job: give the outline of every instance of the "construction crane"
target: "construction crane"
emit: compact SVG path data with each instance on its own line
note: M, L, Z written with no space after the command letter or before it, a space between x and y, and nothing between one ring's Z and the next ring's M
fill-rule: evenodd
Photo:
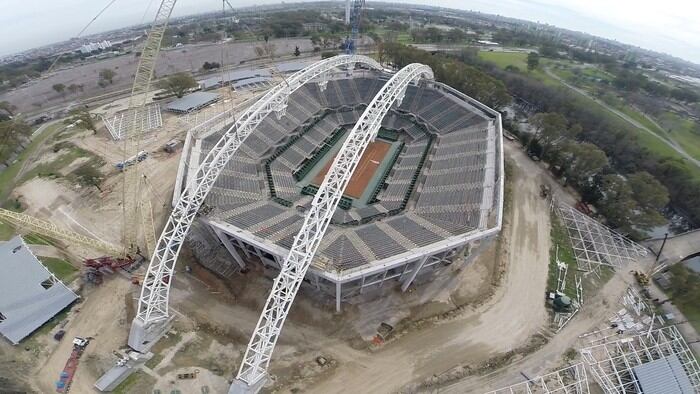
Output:
M53 239L70 242L76 244L107 253L117 255L121 253L123 249L114 245L61 228L50 222L38 219L28 215L0 208L0 220L17 227L26 229L30 231Z
M137 67L130 97L128 103L128 109L134 112L133 121L124 138L124 161L139 154L143 131L141 126L139 113L146 110L149 99L148 94L150 90L155 68L161 45L176 0L162 0L141 52L141 56ZM122 203L123 217L122 242L124 247L122 254L127 255L141 252L137 241L139 224L139 212L142 224L152 223L151 207L143 204L140 198L140 185L139 164L138 160L124 170L123 195ZM155 244L155 234L147 228L143 228L145 242L152 254L152 248Z
M0 219L12 224L53 239L74 243L115 255L129 256L141 251L136 241L139 227L139 214L147 249L151 254L155 245L154 221L150 201L139 200L141 180L139 174L139 161L137 160L131 165L124 168L123 199L123 221L122 248L117 246L61 228L50 222L35 218L21 213L0 209ZM133 122L124 139L124 163L130 158L138 157L142 134L139 112L144 111L146 106L157 59L165 31L176 0L162 0L154 21L144 44L133 84L128 106L134 113ZM112 0L98 15L104 12L113 2Z
M356 50L356 43L358 39L360 27L362 10L365 4L365 0L352 0L352 8L349 4L351 0L347 0L346 7L346 24L348 18L351 26L351 32L345 43L346 54L355 54Z

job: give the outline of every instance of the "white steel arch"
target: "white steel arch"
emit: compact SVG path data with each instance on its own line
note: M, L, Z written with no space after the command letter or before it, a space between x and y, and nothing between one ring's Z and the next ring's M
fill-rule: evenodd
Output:
M312 202L301 229L295 238L289 253L280 270L248 346L237 376L237 380L231 388L230 393L250 391L257 391L260 387L261 379L265 376L274 348L291 305L309 266L329 225L333 214L353 173L369 143L376 138L383 119L395 101L400 105L410 82L421 78L434 79L430 66L414 63L403 68L390 79L377 94L358 120L333 162Z
M225 133L200 164L194 177L188 181L185 189L176 203L164 229L159 238L142 285L137 314L132 323L129 338L129 346L138 351L146 351L158 337L169 317L168 303L170 286L176 261L183 242L195 217L220 173L243 142L270 113L275 112L278 118L284 115L289 97L292 93L309 81L326 75L338 67L358 64L362 64L371 68L381 70L381 65L369 57L357 55L340 55L316 63L296 73L270 90L258 101L246 110Z

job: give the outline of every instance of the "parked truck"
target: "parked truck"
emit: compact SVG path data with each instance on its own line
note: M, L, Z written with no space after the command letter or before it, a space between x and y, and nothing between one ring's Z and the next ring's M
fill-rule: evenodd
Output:
M59 377L59 379L56 383L56 391L59 393L68 393L70 389L80 359L85 349L92 338L88 337L87 338L75 337L73 340L73 346L72 351Z

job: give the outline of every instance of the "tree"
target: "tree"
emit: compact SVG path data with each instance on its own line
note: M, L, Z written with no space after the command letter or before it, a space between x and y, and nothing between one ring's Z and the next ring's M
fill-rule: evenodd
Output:
M301 53L299 48L300 47L296 46L295 47L294 55L297 57L300 56Z
M188 90L197 87L198 85L196 81L191 74L185 73L178 73L171 75L164 80L159 83L159 87L169 92L175 94L179 98L183 97L184 93Z
M537 68L539 64L539 54L535 52L530 52L527 57L527 69L531 71Z
M116 76L116 72L110 69L104 69L100 70L99 75L100 81L104 81L109 83L110 84L114 83L113 82L114 77Z
M1 110L7 113L10 117L14 116L14 112L17 108L14 105L7 101L1 101L0 104L0 110Z
M669 198L668 189L660 183L657 179L647 172L643 171L632 174L628 178L630 185L635 194L635 198L642 208L660 210L664 208L669 203Z
M541 156L544 158L547 149L560 138L569 136L568 133L567 120L562 114L551 112L553 113L539 113L532 116L529 121L531 125L535 127L536 133L534 138L542 148ZM532 145L533 139L531 139L528 145Z
M65 85L61 83L57 83L52 86L52 89L56 91L58 93L64 96L65 96L65 90L66 86Z
M596 146L590 143L568 143L564 149L561 159L561 163L567 178L572 179L577 185L581 186L585 183L592 177L596 175L604 168L608 165L608 159L604 152Z
M64 124L72 124L76 127L85 130L91 130L95 134L97 133L97 129L94 117L90 114L88 110L84 108L77 108L70 111L70 116L64 120Z
M623 229L627 232L631 231L633 213L637 206L636 202L633 197L633 192L627 181L622 176L615 174L609 174L602 177L599 187L600 197L597 201L596 204L600 211L610 222L613 227L618 227Z
M75 94L79 91L77 90L81 90L81 88L79 85L75 84L72 84L67 87L68 91L72 94Z

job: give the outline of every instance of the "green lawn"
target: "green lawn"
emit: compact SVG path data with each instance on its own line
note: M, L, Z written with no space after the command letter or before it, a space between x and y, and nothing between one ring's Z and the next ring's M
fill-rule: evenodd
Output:
M552 243L550 253L550 259L547 286L548 291L557 289L558 272L559 272L556 260L558 251L558 259L568 265L567 269L566 284L564 293L572 299L576 299L575 280L575 274L578 267L568 234L565 228L556 215L551 215L551 239Z
M1 221L0 222L0 241L5 241L9 240L14 237L15 233L14 229L9 225Z
M673 113L666 112L657 119L657 121L663 128L667 130L668 135L680 145L687 153L700 160L700 125L689 119L687 119Z
M66 280L71 279L74 274L78 271L74 266L65 260L59 258L49 257L39 257L39 259L49 271L53 273L58 279L63 281Z
M46 128L38 137L33 140L25 150L21 152L17 161L0 174L0 202L6 199L15 186L14 179L18 173L24 162L39 146L56 132L63 129L66 126L59 122L46 127Z
M501 52L479 51L478 56L483 60L491 62L503 69L510 65L516 67L525 73L527 70L527 53L521 52Z
M29 244L40 245L51 245L52 243L46 238L38 234L32 233L23 236L24 241Z

